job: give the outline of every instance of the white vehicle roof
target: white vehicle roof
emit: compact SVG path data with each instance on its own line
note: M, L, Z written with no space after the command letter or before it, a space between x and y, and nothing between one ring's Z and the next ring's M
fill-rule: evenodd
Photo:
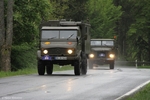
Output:
M98 41L105 40L109 41L110 40L115 40L113 39L91 39L91 41Z
M45 26L41 28L44 29L57 29L55 30L60 29L68 29L71 30L69 29L79 30L79 29L78 25L77 27L51 27Z

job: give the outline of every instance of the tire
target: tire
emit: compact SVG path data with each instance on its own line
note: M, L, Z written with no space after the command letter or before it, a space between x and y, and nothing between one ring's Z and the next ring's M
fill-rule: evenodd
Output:
M44 75L45 73L45 64L42 60L38 60L38 74L40 75Z
M114 61L110 61L110 69L114 69Z
M77 75L81 75L81 74L80 62L79 61L75 61L74 64L74 74Z
M46 71L48 75L51 75L53 72L53 65L54 64L50 63L46 66Z
M90 59L89 62L89 69L93 69L93 63Z
M82 55L82 65L81 63L82 70L81 68L82 75L86 75L87 71L87 59L85 54L83 52Z

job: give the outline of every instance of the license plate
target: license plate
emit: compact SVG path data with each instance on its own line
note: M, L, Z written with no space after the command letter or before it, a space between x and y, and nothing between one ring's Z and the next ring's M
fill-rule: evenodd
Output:
M66 57L55 57L56 60L66 60L68 58Z
M51 60L51 57L47 55L46 55L42 57L42 60Z

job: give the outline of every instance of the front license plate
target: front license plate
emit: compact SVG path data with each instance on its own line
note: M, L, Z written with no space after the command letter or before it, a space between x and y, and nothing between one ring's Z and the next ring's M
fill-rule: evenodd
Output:
M51 60L51 57L47 55L46 55L42 57L42 60Z
M68 58L66 57L55 57L56 60L66 60Z

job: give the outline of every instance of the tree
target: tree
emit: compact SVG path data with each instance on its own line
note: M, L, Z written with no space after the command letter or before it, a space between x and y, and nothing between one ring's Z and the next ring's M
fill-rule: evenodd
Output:
M37 47L39 39L39 27L40 23L44 20L46 21L52 18L52 5L50 4L50 0L15 0L14 9L14 32L13 39L12 54L11 58L12 62L12 71L16 71L20 69L31 67L35 67L37 63L36 54L38 48Z
M119 55L121 58L122 59L126 57L127 53L127 49L126 49L128 44L127 43L127 33L131 25L134 21L134 17L132 12L131 14L131 10L134 5L135 4L131 1L133 0L113 0L115 5L117 6L121 6L122 7L121 10L123 12L121 16L120 15L120 19L116 22L117 26L116 30L115 30L118 36L117 41L118 43L118 47Z
M52 14L54 19L64 19L78 21L82 21L80 20L85 21L87 18L87 12L88 10L86 5L88 1L89 0L50 0L52 4L53 8L53 12Z
M52 14L51 12L52 18L49 18L54 20L55 19L59 20L60 19L67 19L63 16L65 15L65 10L68 9L68 1L70 0L50 0L50 1L52 5Z
M50 3L49 0L15 0L14 9L14 35L13 40L14 38L13 44L16 45L20 45L24 43L30 44L29 43L35 44L33 43L37 42L36 39L37 38L38 40L39 30L39 24L40 24L42 20L49 20L51 14L52 8Z
M1 63L0 61L1 65L1 69L4 71L10 71L11 69L11 56L10 58L11 54L12 41L13 27L13 7L14 1L12 0L8 0L7 3L7 18L6 33L4 29L5 26L2 25L1 41L2 41L1 45L1 49L0 53L1 52L0 58L1 60L0 59ZM1 11L2 15L1 20L3 20L1 23L4 24L4 16L3 17L4 11L4 2L5 1L1 0L1 7L3 11Z
M91 34L93 38L113 38L116 33L114 29L116 28L116 21L118 20L122 13L121 10L121 6L116 7L113 3L112 0L89 0L88 5L88 10L89 14L88 12L89 19L91 26Z
M131 24L130 29L129 29L127 34L128 38L128 44L131 44L128 46L131 50L128 51L128 55L130 54L132 58L133 59L137 59L141 61L144 60L150 61L150 57L149 59L150 53L150 14L149 10L150 10L149 4L150 6L150 1L145 0L143 1L144 0L141 0L137 1L133 1L131 2L135 5L132 6L131 12L134 17L134 22Z
M2 59L2 55L3 47L5 39L5 32L4 28L5 30L4 16L4 0L0 0L0 70L2 68L3 64Z
M87 15L88 11L87 13L88 9L86 5L88 1L89 0L68 0L67 4L68 6L67 10L66 8L64 14L64 18L69 19L76 21L82 21L80 20L85 21L87 19Z

